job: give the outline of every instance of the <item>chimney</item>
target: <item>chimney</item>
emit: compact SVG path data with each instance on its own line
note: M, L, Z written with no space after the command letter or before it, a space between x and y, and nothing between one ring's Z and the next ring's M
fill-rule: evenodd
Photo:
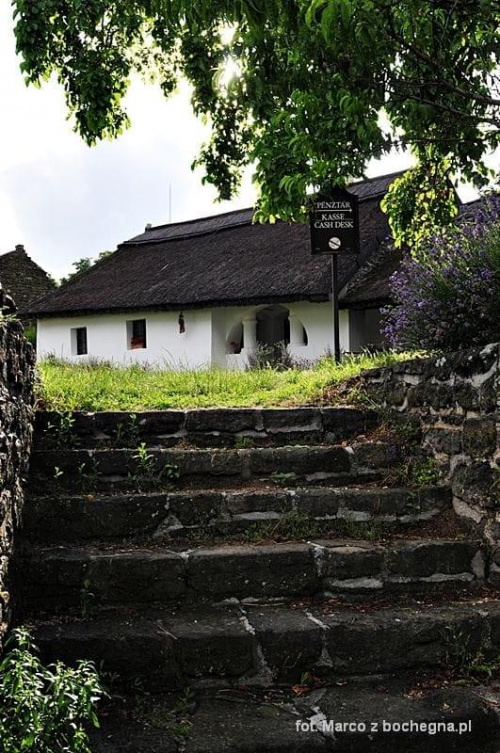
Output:
M145 226L145 231L148 231L152 229L152 225L151 223L147 223L146 228Z

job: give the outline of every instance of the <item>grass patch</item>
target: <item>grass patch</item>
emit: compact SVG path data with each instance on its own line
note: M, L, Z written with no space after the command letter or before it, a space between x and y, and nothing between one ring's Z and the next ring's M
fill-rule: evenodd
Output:
M84 410L92 411L113 410L130 411L218 407L289 406L304 404L318 404L323 402L324 389L357 375L365 369L389 365L416 356L410 353L400 354L387 352L373 355L347 356L339 366L331 358L324 358L309 370L291 369L283 371L268 368L239 372L213 368L199 371L147 368L137 365L122 367L105 363L74 364L50 359L38 364L39 384L38 396L47 409L61 411Z

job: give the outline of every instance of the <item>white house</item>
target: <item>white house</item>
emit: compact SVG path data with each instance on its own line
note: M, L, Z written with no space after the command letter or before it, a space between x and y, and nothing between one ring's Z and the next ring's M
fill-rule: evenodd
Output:
M145 232L120 245L115 253L35 303L29 312L38 319L37 350L41 359L49 354L76 362L90 357L111 360L119 364L134 362L195 368L212 364L240 369L257 344L288 343L293 356L310 361L334 349L332 287L329 256L311 256L309 226L279 222L266 225L253 224L251 208L196 220L146 228ZM400 261L391 244L382 242L390 235L386 217L380 210L380 201L395 176L391 175L352 185L350 190L359 196L361 251L359 256L339 256L340 300L340 347L345 351L358 351L367 346L381 344L380 307L388 303L390 276Z

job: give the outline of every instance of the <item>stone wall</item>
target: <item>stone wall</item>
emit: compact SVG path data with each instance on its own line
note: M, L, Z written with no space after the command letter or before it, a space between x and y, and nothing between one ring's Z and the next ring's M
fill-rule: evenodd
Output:
M11 617L13 602L10 584L9 567L12 559L15 533L21 518L23 503L23 483L27 473L27 468L32 436L34 369L35 357L31 346L24 338L22 325L13 318L14 309L11 299L0 289L0 651L2 644L2 638L6 631Z
M408 361L391 367L371 370L364 373L356 386L378 404L405 416L418 418L421 422L423 447L432 453L452 488L455 508L458 513L484 525L489 535L496 540L500 539L500 441L499 401L500 381L500 345L494 344L484 347L433 358Z

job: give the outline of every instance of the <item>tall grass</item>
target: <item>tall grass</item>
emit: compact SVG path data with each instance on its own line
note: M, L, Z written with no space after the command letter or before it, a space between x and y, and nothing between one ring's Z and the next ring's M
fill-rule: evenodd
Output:
M358 374L365 369L392 364L409 358L413 354L398 354L390 352L371 355L348 356L337 366L332 359L325 358L308 370L291 369L279 371L269 368L240 372L213 368L204 370L146 369L138 365L123 367L105 363L74 364L50 359L39 364L39 397L48 409L61 411L78 410L117 410L132 411L177 408L214 407L287 406L321 402L325 388Z

